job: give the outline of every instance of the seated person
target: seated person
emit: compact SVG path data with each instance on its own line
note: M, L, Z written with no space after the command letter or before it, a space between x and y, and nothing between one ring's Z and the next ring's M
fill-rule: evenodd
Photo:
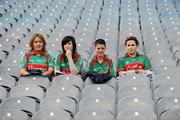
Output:
M124 57L123 57L118 60L117 71L117 75L132 74L139 74L148 73L152 71L152 67L148 58L144 55L138 53L137 50L139 46L139 42L136 37L132 36L130 37L128 37L125 42L125 46L127 50L127 52Z
M94 81L96 83L102 83L107 81L113 77L115 77L115 68L114 68L112 59L107 55L105 54L106 50L106 43L103 39L100 39L96 40L94 44L95 46L95 57L94 55L90 61L89 60L88 67L88 74L91 74L87 77L90 77L92 81Z
M72 74L77 75L79 74L82 67L83 61L83 59L81 55L77 52L76 47L76 43L74 37L70 36L65 36L67 37L64 37L61 43L63 52L58 54L56 57L55 64L56 64L55 67L55 72L56 76L58 74Z
M23 55L22 60L20 66L20 74L21 76L25 76L33 74L37 74L45 76L49 76L53 75L53 63L51 55L46 51L46 42L44 38L41 34L34 34L30 40L29 44L30 50Z

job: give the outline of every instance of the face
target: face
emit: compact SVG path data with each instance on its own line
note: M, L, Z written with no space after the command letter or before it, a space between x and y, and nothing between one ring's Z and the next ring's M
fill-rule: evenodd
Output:
M138 47L135 42L134 40L129 40L126 45L126 46L128 53L128 54L133 55L135 54Z
M95 52L97 56L101 57L104 56L106 49L106 47L102 44L97 44L95 48Z
M36 37L33 42L33 46L35 51L42 51L43 49L43 41L38 37Z
M69 51L68 50L72 51L73 49L73 45L72 41L70 41L64 45L64 46L65 51Z

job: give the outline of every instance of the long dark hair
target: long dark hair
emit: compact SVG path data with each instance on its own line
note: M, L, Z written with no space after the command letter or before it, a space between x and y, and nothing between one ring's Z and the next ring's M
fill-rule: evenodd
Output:
M66 57L65 53L66 55L66 52L64 48L64 45L71 41L72 41L73 46L72 55L73 56L76 51L76 42L74 37L70 36L65 36L62 41L61 44L63 52L62 54L64 61Z

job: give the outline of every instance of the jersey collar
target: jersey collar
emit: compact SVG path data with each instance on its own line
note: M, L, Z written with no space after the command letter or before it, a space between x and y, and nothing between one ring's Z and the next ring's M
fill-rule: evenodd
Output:
M32 54L34 55L39 54L35 51L33 51ZM39 51L40 55L45 55L45 53L41 51L40 53Z
M103 61L107 61L105 60L108 59L106 53L103 58ZM97 54L96 56L95 54L94 61L94 62L98 62Z
M125 55L125 57L135 58L140 55L137 51L135 57L133 57L129 55L128 54L127 52Z

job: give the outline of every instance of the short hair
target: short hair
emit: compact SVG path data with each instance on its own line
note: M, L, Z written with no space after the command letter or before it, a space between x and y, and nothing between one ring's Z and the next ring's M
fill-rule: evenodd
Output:
M106 48L106 43L104 39L97 39L94 44L95 46L95 47L99 44L103 44Z
M43 44L43 48L42 51L45 52L46 52L46 43L45 39L42 34L36 33L38 34L34 34L31 38L29 44L30 50L28 51L32 52L34 50L34 46L33 45L34 41L37 37L42 40Z
M137 38L134 36L129 36L131 37L127 37L127 39L125 41L125 46L126 46L128 41L132 40L135 41L136 45L139 46L139 42Z

